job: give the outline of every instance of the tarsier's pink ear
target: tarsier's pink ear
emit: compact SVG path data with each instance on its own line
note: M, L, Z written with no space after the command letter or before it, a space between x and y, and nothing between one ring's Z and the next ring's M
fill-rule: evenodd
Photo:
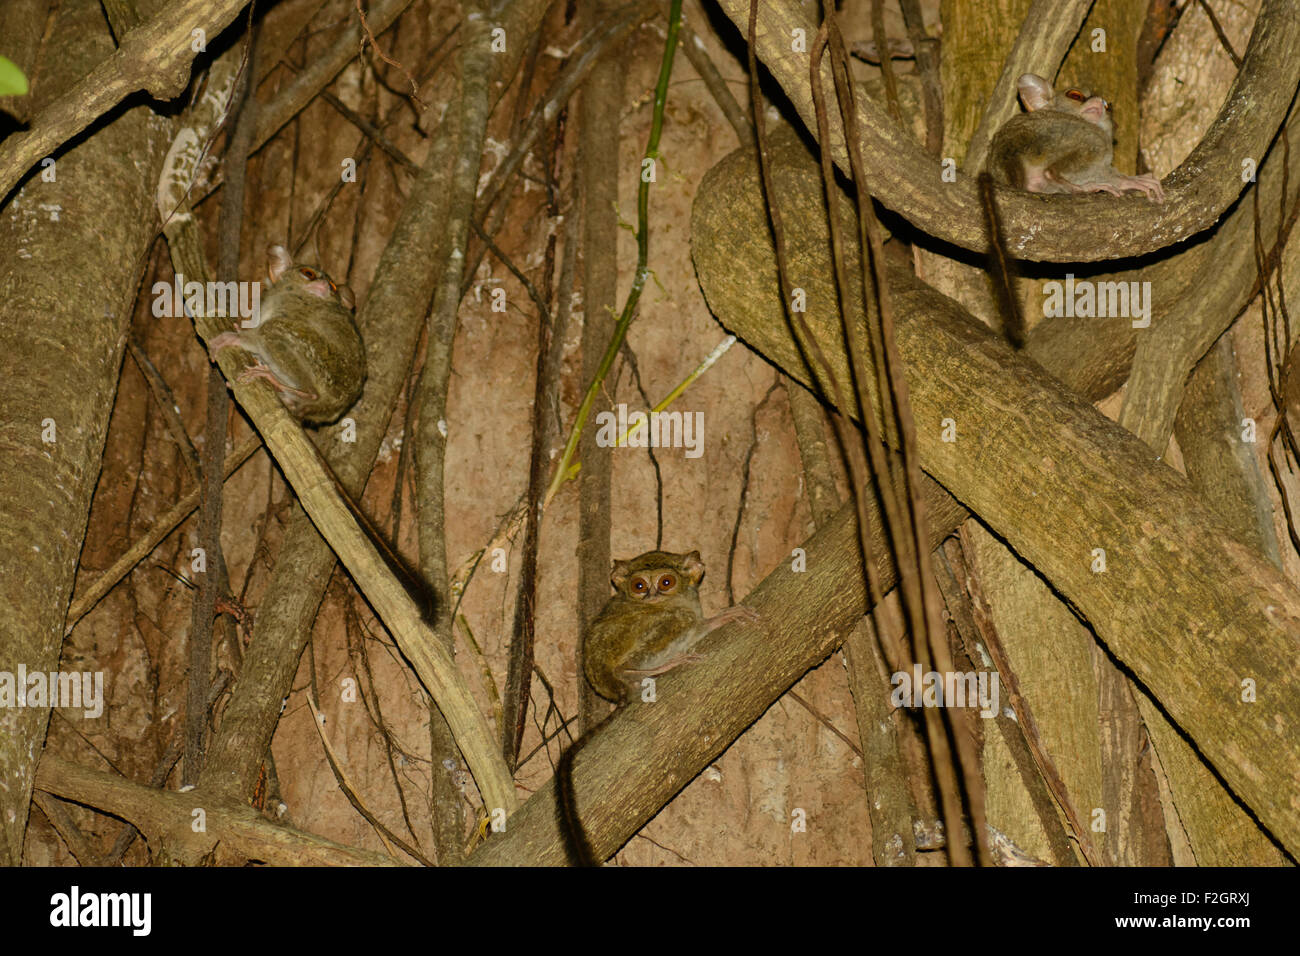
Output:
M620 589L630 573L630 562L625 560L615 560L611 576L611 583L616 589Z
M292 258L288 250L283 245L271 245L268 249L268 274L272 284L276 283L293 264Z
M704 575L705 569L698 550L693 550L684 556L683 565L684 570L693 585L698 585Z
M1047 106L1053 98L1053 89L1050 83L1040 76L1030 73L1025 73L1017 80L1017 87L1021 100L1027 111L1031 112Z

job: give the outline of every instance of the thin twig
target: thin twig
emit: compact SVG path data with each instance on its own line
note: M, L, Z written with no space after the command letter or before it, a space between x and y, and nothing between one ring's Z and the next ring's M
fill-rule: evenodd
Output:
M185 495L170 509L156 520L147 533L132 544L122 556L79 593L69 609L65 625L65 634L70 633L73 627L87 613L120 581L164 539L192 513L198 504L201 492L198 487ZM226 457L223 473L227 479L261 447L261 437L254 433Z
M1235 68L1240 69L1243 60L1234 50L1231 43L1217 17L1206 0L1199 0L1199 4L1207 16L1223 48L1227 53L1232 61Z
M370 823L391 857L400 860L393 846L395 844L408 854L427 866L434 866L433 862L393 833L376 818L361 801L336 756L325 731L323 719L313 699L308 695L306 700L321 741L325 754L341 790L360 815Z
M202 481L202 468L198 454L181 418L174 393L135 336L131 335L127 342L128 350L145 380L168 429L195 484Z
M734 560L740 531L745 514L753 459L760 444L758 432L758 415L781 385L781 377L778 371L767 391L751 412L752 439L749 446L742 466L741 481L738 504L727 555L727 565L725 583L728 606L736 605L733 581Z
M786 695L804 707L815 719L829 730L845 744L857 757L862 758L863 753L860 747L851 739L835 726L833 722L825 715L812 706L812 704L792 689L788 691Z
M364 36L359 50L359 54L363 52L367 43L385 63L401 71L411 85L411 98L418 106L421 113L428 109L418 95L418 85L414 77L404 65L386 55L379 46L369 26L360 0L356 0L356 9Z

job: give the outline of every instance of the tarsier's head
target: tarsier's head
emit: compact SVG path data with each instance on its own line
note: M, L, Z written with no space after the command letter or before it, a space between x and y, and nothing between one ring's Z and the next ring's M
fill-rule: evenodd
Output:
M614 588L631 600L650 602L667 601L684 594L690 594L696 591L704 573L704 567L697 550L684 554L652 550L629 560L619 560L615 562L611 578Z
M268 250L268 274L275 292L282 294L287 292L313 296L321 299L336 301L348 310L352 310L356 302L349 287L337 285L323 270L301 264L295 264L289 252L284 246L272 245Z
M1112 129L1109 105L1103 98L1077 88L1070 88L1058 94L1054 93L1052 85L1042 77L1031 73L1025 73L1018 79L1017 86L1021 100L1027 111L1051 110L1076 115L1108 131Z

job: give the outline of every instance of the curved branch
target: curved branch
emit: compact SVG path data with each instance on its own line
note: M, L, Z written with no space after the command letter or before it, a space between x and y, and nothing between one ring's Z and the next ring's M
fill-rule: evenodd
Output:
M46 753L38 766L35 785L37 789L124 819L144 834L152 852L194 863L221 846L223 852L234 857L277 865L329 865L394 866L394 860L383 854L346 845L269 821L246 804L222 802L201 791L172 792L156 789ZM193 827L194 810L203 809L206 826L197 832Z
M30 130L10 137L0 155L0 197L5 197L28 170L135 91L144 90L158 100L170 100L184 90L189 81L191 63L196 54L194 31L203 31L205 44L227 26L246 4L246 0L183 0L166 8L147 23L127 33L116 51L42 111Z
M1166 201L1158 206L1134 197L1083 196L1063 200L1000 189L998 201L1009 251L1018 258L1039 261L1095 261L1150 253L1210 227L1243 190L1242 161L1262 157L1278 128L1300 80L1300 6L1289 0L1266 0L1256 20L1243 64L1215 122L1185 161L1165 179ZM945 184L942 166L870 100L862 96L857 102L865 165L871 194L929 234L967 249L981 251L986 247L983 216L973 178ZM815 126L805 47L791 41L800 29L809 43L816 30L793 4L767 0L758 8L757 52L811 131ZM747 24L750 0L719 0L720 7L742 32ZM836 165L848 172L842 127L832 124L830 145ZM1069 215L1051 214L1069 203Z
M1280 794L1275 782L1300 776L1300 752L1276 727L1300 724L1300 679L1292 665L1300 631L1300 591L1261 553L1242 543L1183 477L1159 461L1140 439L1103 417L1072 391L1008 347L957 305L900 268L888 276L898 316L897 332L916 420L922 466L1051 583L1194 743L1200 754L1289 854L1300 848L1300 806ZM702 288L722 324L795 378L812 386L781 315L770 240L760 232L764 217L756 163L737 152L704 176L692 212L692 251ZM847 370L830 274L821 182L801 143L792 135L776 159L777 187L806 229L790 268L806 279L807 319L837 376ZM1240 704L1235 685L1246 677L1267 681L1271 693L1258 707ZM958 440L946 442L939 422L957 422ZM1104 549L1107 567L1095 571L1096 549ZM762 605L747 598L745 603L763 613Z

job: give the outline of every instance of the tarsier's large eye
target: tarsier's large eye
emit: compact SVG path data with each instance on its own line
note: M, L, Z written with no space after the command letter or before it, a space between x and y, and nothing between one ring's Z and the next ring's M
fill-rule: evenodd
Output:
M1085 102L1089 97L1081 91L1073 88L1066 91L1064 95L1069 98L1078 102Z
M302 276L309 280L315 280L318 276L316 271L308 267L300 267L299 271Z
M677 580L675 574L667 573L660 576L657 582L657 590L661 593L670 591L676 586Z
M632 579L631 586L631 590L633 594L639 595L647 593L650 585L647 579L643 577L637 576Z

